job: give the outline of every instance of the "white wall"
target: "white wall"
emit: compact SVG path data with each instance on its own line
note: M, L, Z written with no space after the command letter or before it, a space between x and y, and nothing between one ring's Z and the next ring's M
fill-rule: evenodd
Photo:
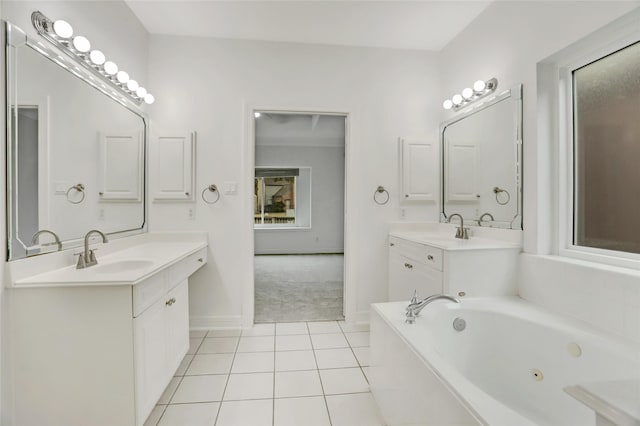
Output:
M77 33L86 35L93 44L114 60L142 83L147 82L147 54L148 34L127 6L121 1L93 1L89 2L67 1L18 1L14 2L0 1L0 19L9 21L25 30L29 35L37 36L30 22L30 15L35 10L40 10L50 18L67 20L72 24ZM10 369L10 361L7 356L8 338L7 312L10 301L10 294L4 290L4 282L0 288L0 325L2 341L2 348L0 358L0 380L2 384L2 404L0 410L0 425L10 425L7 410L7 400L12 394L7 388L9 382L7 374ZM3 187L5 184L5 149L0 151L0 173ZM5 222L5 200L3 196L0 205L0 222ZM0 244L0 257L6 260L6 244ZM4 102L1 102L0 114L3 126L5 128ZM3 225L0 229L0 241L6 241L6 230ZM0 276L4 277L4 262L0 262ZM4 99L4 85L1 85L1 98ZM4 28L2 34L2 46L4 46ZM4 47L2 53L2 63L4 64ZM2 131L3 144L5 135Z
M252 258L253 249L251 153L246 150L252 106L261 109L289 108L294 110L317 109L351 113L350 128L347 206L350 221L347 225L347 263L351 263L352 275L347 278L347 292L352 291L353 306L346 306L353 319L367 320L369 303L386 299L386 249L387 223L398 217L397 140L399 136L428 139L437 137L439 98L438 79L435 55L416 51L226 40L188 37L152 36L150 52L150 87L156 87L156 103L150 107L155 133L198 130L197 191L210 183L238 181L238 195L222 195L220 202L210 207L197 198L194 221L187 218L191 204L152 204L150 214L151 231L202 229L209 230L211 262L191 279L190 290L192 326L238 323L243 315L242 302L253 279ZM406 218L416 220L437 219L437 207L430 205L406 207ZM377 206L372 198L377 185L386 185L393 199L387 206Z
M536 64L540 61L633 9L640 2L592 1L570 1L566 2L494 2L441 52L442 68L442 85L441 100L449 97L479 78L498 77L501 89L523 82L524 158L524 247L527 254L549 254L553 252L554 222L552 167L553 159L546 135L537 133L538 111ZM558 258L523 255L519 289L521 296L554 310L579 318L607 331L639 340L640 287L636 279L623 270L567 261L561 263ZM449 118L452 114L447 113L443 117Z

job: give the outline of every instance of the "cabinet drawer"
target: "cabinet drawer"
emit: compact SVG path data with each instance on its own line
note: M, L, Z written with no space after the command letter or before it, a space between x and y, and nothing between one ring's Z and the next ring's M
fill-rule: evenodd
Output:
M167 274L163 273L159 273L138 284L133 286L133 318L137 317L155 302L162 298L167 292Z
M442 249L402 239L392 236L389 237L390 248L396 250L402 255L412 260L442 271L443 269L443 253Z
M169 281L170 285L169 290L178 285L206 263L207 263L207 248L203 248L192 254L169 269Z

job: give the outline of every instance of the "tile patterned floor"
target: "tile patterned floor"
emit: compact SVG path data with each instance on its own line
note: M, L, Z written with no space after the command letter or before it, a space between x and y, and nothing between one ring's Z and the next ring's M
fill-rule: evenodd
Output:
M251 329L192 331L190 348L179 369L146 422L146 426L383 426L370 390L367 377L369 346L368 326L350 325L337 321L309 322L258 324Z

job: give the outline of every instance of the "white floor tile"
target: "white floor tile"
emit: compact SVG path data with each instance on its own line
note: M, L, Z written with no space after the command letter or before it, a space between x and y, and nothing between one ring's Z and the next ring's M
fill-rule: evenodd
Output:
M369 332L350 332L348 333L344 333L351 347L369 347Z
M237 353L231 371L233 373L243 373L266 372L273 372L274 368L274 352L255 352L253 353Z
M168 405L158 425L159 426L210 426L214 424L220 403L201 403L197 404L188 404Z
M197 354L227 353L235 353L238 342L239 337L218 337L216 338L205 338L199 348Z
M307 322L309 328L310 334L334 333L338 333L342 331L341 330L336 321L323 321L319 322Z
M162 395L156 404L165 405L169 403L181 380L181 377L173 377L165 389Z
M190 330L190 338L204 338L207 334L207 330Z
M271 336L275 335L275 324L272 323L268 324L254 324L254 326L250 328L242 329L242 336Z
M364 367L365 366L369 366L369 358L370 348L368 347L355 347L357 348L353 348L353 351L360 365L360 366Z
M342 332L338 333L324 334L315 334L311 335L312 343L314 349L321 349L344 348L348 348L349 345Z
M276 323L276 335L290 335L309 334L309 331L305 322L296 322L294 323Z
M369 375L370 367L362 367L363 373L364 373L366 378L369 383L370 379L369 381Z
M290 397L313 396L323 395L323 391L317 369L316 370L304 371L282 372L275 373L275 398Z
M240 340L237 351L240 352L257 352L274 351L274 336L252 336L248 337L242 336Z
M320 374L325 395L336 394L368 392L369 390L369 386L360 368L335 369L320 370Z
M312 349L311 343L309 335L292 335L288 336L276 336L276 351L299 350L308 350Z
M217 421L214 425L218 426L272 426L273 403L271 399L266 400L240 401L226 401L222 403Z
M230 371L233 358L233 354L204 354L200 355L195 355L185 375L223 374L228 374Z
M196 352L203 340L203 338L190 338L190 345L187 354L195 354Z
M145 420L144 426L156 426L162 415L166 407L165 405L156 405L152 410L149 416L146 421Z
M357 367L358 363L351 350L347 348L342 348L338 349L330 349L314 350L319 370L320 369L339 368Z
M281 371L306 370L316 369L317 367L313 351L309 350L307 351L291 351L275 352L275 371Z
M248 374L231 374L228 382L224 396L224 401L233 400L245 400L252 399L273 398L274 373L252 373Z
M171 400L171 404L186 403L211 402L221 401L227 380L228 375L205 375L201 376L185 376L177 389Z
M330 424L324 397L320 396L314 397L275 399L274 426L329 426Z
M382 426L383 423L379 415L377 407L371 393L359 393L361 394L337 395L326 396L326 398L331 420L333 426Z
M177 376L184 376L185 373L187 369L193 358L193 355L186 355L181 362L181 363L176 371L174 375Z
M209 330L206 337L239 337L241 334L242 330L240 329L215 329L213 330Z
M343 321L338 321L339 325L343 332L347 333L348 332L368 332L370 327L369 328L369 324L355 323L347 323Z

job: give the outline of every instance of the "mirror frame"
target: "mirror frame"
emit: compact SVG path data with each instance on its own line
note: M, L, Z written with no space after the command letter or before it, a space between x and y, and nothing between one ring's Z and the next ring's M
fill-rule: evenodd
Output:
M440 211L440 222L447 222L447 216L445 212L445 147L444 132L448 127L490 107L504 100L511 98L513 103L513 125L515 130L514 141L516 149L514 149L516 170L516 213L510 222L503 221L510 224L509 228L499 227L493 227L496 229L502 229L523 230L523 135L522 131L523 119L522 83L517 85L494 95L485 100L470 106L462 110L460 115L441 123L439 128L440 150L440 202L441 206ZM514 223L519 220L519 227L514 228ZM476 222L474 226L478 225Z
M55 47L29 36L21 29L8 21L4 21L5 31L5 100L6 180L6 203L7 261L13 261L46 254L55 253L57 251L46 251L29 255L23 258L11 258L11 241L15 239L26 248L30 246L19 239L12 231L17 218L17 205L14 204L12 195L15 178L14 158L17 154L13 148L12 137L15 126L12 119L12 114L17 103L17 48L25 45L41 54L49 60L53 62L101 93L138 116L143 122L143 134L142 138L143 146L142 160L143 164L142 189L143 220L140 227L107 233L110 238L116 239L148 232L148 203L149 127L148 115L134 103L123 95L117 93L91 75L91 72L77 65L75 61ZM62 240L62 250L83 246L84 236L74 239Z

